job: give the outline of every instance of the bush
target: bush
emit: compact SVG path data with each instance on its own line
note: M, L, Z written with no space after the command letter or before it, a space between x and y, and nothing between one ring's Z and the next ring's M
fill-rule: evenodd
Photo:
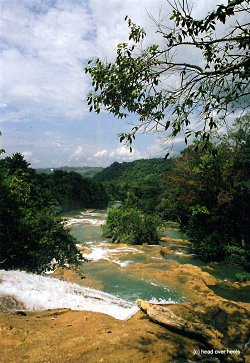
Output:
M207 261L223 261L226 253L224 242L216 233L207 236L202 239L198 244L197 240L195 243L195 247L201 259Z
M227 263L238 264L243 265L243 267L246 263L246 250L238 246L234 245L230 246L226 246L225 248L226 254L226 259L225 259Z
M242 273L240 273L236 274L236 277L237 281L242 282L247 282L245 281L250 280L250 273L244 272Z
M103 231L103 235L108 238L112 238L115 243L121 243L136 244L140 245L145 244L159 244L159 240L160 238L158 229L159 221L157 217L149 215L142 215L139 210L130 206L125 205L116 207L109 209L106 224L102 227Z

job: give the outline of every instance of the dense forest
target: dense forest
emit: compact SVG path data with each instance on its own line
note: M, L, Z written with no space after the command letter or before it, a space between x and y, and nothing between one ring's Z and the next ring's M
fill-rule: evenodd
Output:
M81 167L74 167L62 166L64 167L46 168L36 168L36 172L38 173L53 174L54 171L56 170L60 170L68 172L76 172L78 173L85 178L91 178L97 173L103 170L103 168L101 167L87 167L89 166Z
M163 158L154 158L152 159L142 159L129 162L123 162L121 163L115 162L100 172L94 175L93 179L104 183L111 199L124 201L127 197L127 193L131 192L135 195L137 207L145 213L154 213L157 205L161 202L162 195L164 188L160 180L173 168L173 159L166 160Z
M231 263L239 263L249 270L250 266L250 130L250 113L236 119L233 125L223 137L214 132L210 136L210 142L203 143L199 140L182 151L180 156L167 161L162 160L162 165L155 160L145 161L144 168L140 169L143 161L121 164L115 163L100 173L96 174L96 178L105 182L110 190L126 200L128 192L134 194L134 201L130 208L120 207L120 211L110 212L105 229L106 235L117 241L117 233L119 229L125 240L124 233L121 229L121 220L119 215L126 215L123 219L123 230L129 230L131 244L137 237L138 231L135 227L131 233L129 210L134 213L138 209L142 215L160 216L162 221L177 221L182 229L186 231L200 257L204 260L223 261ZM154 168L156 164L163 166L164 161L168 170L161 179ZM148 175L151 175L150 180L146 180ZM116 188L112 185L116 180Z
M29 166L21 154L17 153L10 157L6 157L0 161L0 236L0 269L20 269L39 273L47 269L53 268L50 263L54 258L61 267L66 263L77 266L82 257L75 246L76 241L65 227L59 214L62 211L77 209L106 207L108 200L108 196L102 184L88 179L84 179L79 173L56 170L51 174L39 174Z
M115 162L108 167L94 175L94 179L100 182L125 183L129 183L131 186L137 183L144 184L151 182L156 182L160 180L172 167L172 159L165 160L164 158L154 158L152 159L143 159L137 160L130 162L123 162L121 163Z

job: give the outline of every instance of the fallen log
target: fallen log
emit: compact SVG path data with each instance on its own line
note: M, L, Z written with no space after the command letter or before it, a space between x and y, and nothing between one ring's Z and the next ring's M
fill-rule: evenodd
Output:
M219 343L219 340L223 338L223 334L216 330L211 326L206 326L203 324L195 323L191 323L173 313L170 309L165 306L150 304L138 299L135 304L140 308L145 312L146 312L150 319L159 324L163 325L169 329L191 337L206 344L208 347L214 348L216 343L216 349L223 349L223 345Z
M226 351L227 348L220 342L223 336L219 331L215 329L210 325L195 323L190 322L180 317L175 314L166 306L151 304L142 300L138 299L136 302L136 304L141 310L145 312L152 321L172 331L190 338L202 343L214 352L218 351ZM231 362L244 362L244 358L240 355L228 355L221 357L222 361ZM216 352L214 355L216 356Z

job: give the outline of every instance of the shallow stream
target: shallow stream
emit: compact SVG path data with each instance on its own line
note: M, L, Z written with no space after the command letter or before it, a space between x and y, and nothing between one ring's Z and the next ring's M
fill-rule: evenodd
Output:
M230 290L227 286L227 281L234 282L236 273L241 271L241 267L205 263L190 252L188 242L182 232L169 229L165 230L165 235L168 239L162 244L171 249L172 253L161 254L161 246L132 246L112 243L101 236L101 225L106 221L107 211L93 211L87 210L68 213L63 216L72 234L78 241L78 246L82 249L84 257L91 261L82 263L82 271L86 278L77 283L70 283L56 279L52 275L40 276L18 271L0 271L0 310L41 310L59 308L69 308L79 310L88 310L102 312L123 320L128 319L138 311L134 301L138 298L156 303L171 303L188 301L178 291L178 286L174 289L158 281L152 275L142 273L144 268L152 266L154 270L167 270L174 264L192 264L198 266L204 271L208 272L219 280L219 284L213 288L216 294L228 299L236 301L250 302L250 291Z
M106 292L124 299L133 303L137 298L149 301L166 302L182 302L187 300L176 291L154 280L147 279L143 279L136 272L132 273L134 265L138 263L145 264L154 263L154 267L159 263L159 269L167 269L170 265L167 264L168 260L173 260L181 264L191 264L199 267L204 271L209 273L220 281L218 285L212 288L216 294L228 299L232 299L236 301L250 302L250 298L249 291L230 291L226 285L227 281L234 282L236 273L242 272L242 267L213 263L206 263L190 252L189 245L186 237L182 231L167 229L164 231L164 235L172 240L162 243L166 246L170 246L174 253L160 255L158 250L154 251L154 246L126 246L112 243L101 236L101 226L105 221L107 215L107 211L84 211L86 212L75 213L68 221L68 226L71 227L71 233L79 240L79 247L85 247L84 256L93 262L83 264L83 272L100 282L101 289ZM161 266L164 259L166 262L166 266ZM175 244L175 240L182 240Z
M126 267L134 264L139 263L162 262L161 256L150 256L147 251L152 250L152 246L130 246L111 243L109 240L101 236L101 225L105 222L107 212L99 211L85 211L74 215L69 219L67 224L71 229L71 234L79 241L78 246L84 249L83 256L91 261L91 263L83 263L82 269L84 274L99 282L102 290L133 303L138 298L149 301L160 302L182 302L186 299L177 292L170 288L153 280L144 279L132 272L130 268L128 272Z

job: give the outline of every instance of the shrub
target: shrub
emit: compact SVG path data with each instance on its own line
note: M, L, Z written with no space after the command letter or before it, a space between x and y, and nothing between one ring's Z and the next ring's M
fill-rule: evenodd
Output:
M242 282L247 282L245 281L250 280L250 273L244 272L242 273L240 273L236 274L236 277L237 281Z
M107 220L106 224L102 227L103 231L103 235L108 238L112 238L114 242L118 243L139 244L158 244L160 238L158 229L159 221L157 217L149 215L145 215L141 214L139 210L130 206L126 205L120 206L109 209L108 214Z

